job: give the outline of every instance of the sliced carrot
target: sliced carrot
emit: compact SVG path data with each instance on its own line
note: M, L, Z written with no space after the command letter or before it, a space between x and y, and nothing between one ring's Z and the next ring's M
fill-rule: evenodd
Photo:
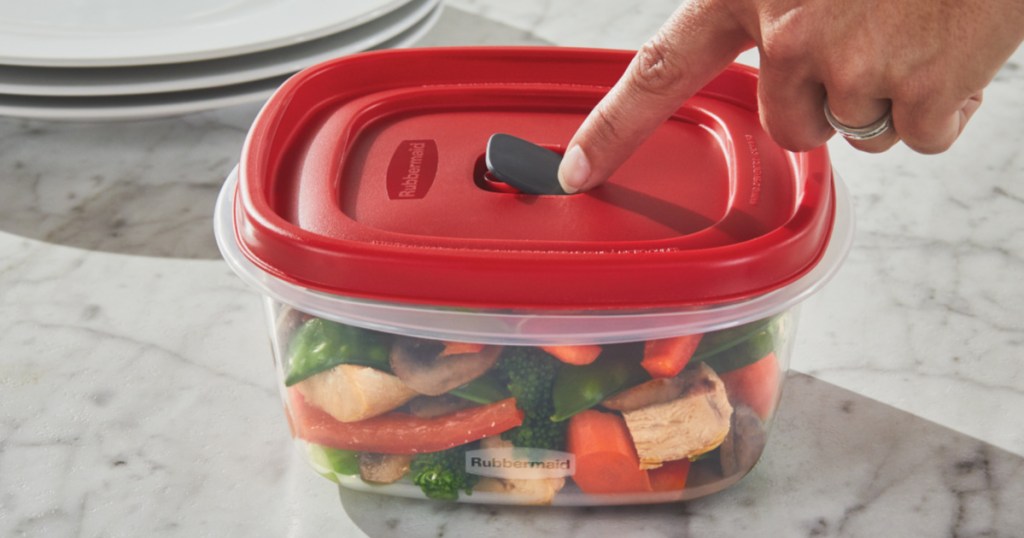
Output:
M456 342L444 342L444 349L441 351L440 356L447 356L474 353L478 353L485 347L484 344Z
M646 341L644 348L644 357L640 365L654 378L662 378L675 377L684 369L700 343L703 334L693 334L684 336Z
M579 366L590 364L595 361L602 351L601 347L597 345L561 345L559 346L540 346L544 351L552 355L564 363Z
M648 473L653 490L661 492L666 491L678 491L685 488L687 478L691 463L689 459L682 459L673 461L665 462L661 467L649 470Z
M575 415L569 421L567 432L567 449L575 455L576 469L573 478L579 488L586 493L628 493L653 491L647 471L641 470L635 447L623 418L617 414L587 409Z
M770 353L757 361L741 368L720 374L730 400L735 404L740 403L748 406L756 412L762 420L767 420L773 411L778 399L781 373L779 369L778 359L774 353Z

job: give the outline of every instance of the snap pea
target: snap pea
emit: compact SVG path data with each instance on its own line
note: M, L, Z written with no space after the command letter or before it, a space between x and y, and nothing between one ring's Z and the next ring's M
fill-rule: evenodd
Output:
M595 406L607 397L651 378L640 365L643 351L642 344L625 345L607 346L604 352L593 363L583 366L561 365L555 380L553 390L553 399L555 411L551 419L556 422L563 421L578 413Z
M486 404L496 402L508 398L511 394L508 389L507 385L500 377L496 371L493 369L487 373L465 384L450 391L449 394L477 403Z
M692 361L703 361L719 374L738 369L753 363L774 351L775 345L780 327L781 316L775 316L733 328L706 334L694 354Z
M344 450L318 445L310 445L309 450L311 460L315 465L329 470L334 472L330 474L324 473L327 478L337 482L337 477L332 474L334 473L349 476L360 474L359 457L358 452L350 450Z
M290 386L311 376L341 364L355 364L368 366L385 371L390 371L389 358L390 340L385 334L333 322L317 318L310 318L294 334L289 345L289 372L285 381L286 386Z

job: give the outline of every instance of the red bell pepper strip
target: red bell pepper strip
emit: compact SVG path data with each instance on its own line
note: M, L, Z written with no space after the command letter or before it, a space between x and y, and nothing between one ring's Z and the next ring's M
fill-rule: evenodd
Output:
M560 360L561 362L572 365L579 366L590 364L595 361L602 351L601 346L595 345L561 345L557 346L540 346L544 351Z
M460 410L447 415L430 418L417 417L403 413L393 412L359 421L345 423L338 421L322 410L307 403L301 393L294 389L289 389L291 422L298 437L309 442L339 449L394 454L412 454L441 451L504 432L522 424L524 412L516 408L515 398L509 398L486 405Z
M647 341L644 347L644 357L640 365L654 378L664 378L675 377L684 369L697 348L703 335L698 334Z
M444 342L444 349L441 351L440 356L449 356L480 352L485 347L484 344L457 342Z

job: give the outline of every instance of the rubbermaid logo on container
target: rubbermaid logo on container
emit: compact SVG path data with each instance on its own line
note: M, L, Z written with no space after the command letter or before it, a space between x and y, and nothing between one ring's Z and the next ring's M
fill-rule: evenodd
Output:
M534 448L512 447L474 450L466 451L466 471L471 474L491 477L511 479L529 479L554 478L572 476L575 472L575 457L572 453Z
M420 199L426 195L432 184L437 171L438 157L436 142L432 140L406 140L401 143L395 151L388 166L387 175L387 191L389 198L393 200L408 199Z

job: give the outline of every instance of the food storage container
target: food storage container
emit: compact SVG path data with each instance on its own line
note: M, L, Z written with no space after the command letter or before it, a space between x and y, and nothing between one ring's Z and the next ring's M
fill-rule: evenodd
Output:
M458 48L376 52L341 58L305 70L284 84L262 109L247 138L239 167L222 189L215 219L218 243L232 270L264 296L273 352L291 435L315 470L345 487L392 495L487 503L594 505L665 502L700 497L733 485L753 467L765 447L790 356L799 305L835 273L851 242L852 220L848 194L832 170L825 147L801 154L783 150L763 131L758 120L755 69L732 65L686 103L601 187L583 194L527 194L488 172L488 141L495 132L512 135L557 153L631 60L627 51L550 48ZM504 162L533 156L497 155Z

